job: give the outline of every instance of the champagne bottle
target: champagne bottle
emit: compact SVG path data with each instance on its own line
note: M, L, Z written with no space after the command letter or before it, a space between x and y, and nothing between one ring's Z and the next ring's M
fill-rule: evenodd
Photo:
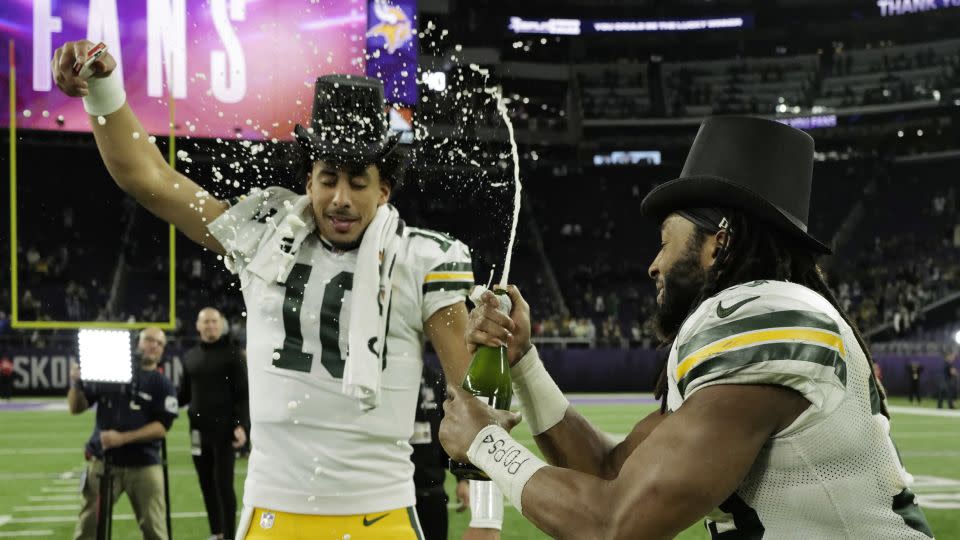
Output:
M503 410L509 410L512 398L512 389L509 363L506 346L497 347L479 346L476 350L462 384L462 388L493 408ZM450 471L459 478L488 481L489 477L480 469L470 463L460 463L450 459ZM511 305L509 297L504 289L498 289L494 291L500 303L498 310L509 316Z

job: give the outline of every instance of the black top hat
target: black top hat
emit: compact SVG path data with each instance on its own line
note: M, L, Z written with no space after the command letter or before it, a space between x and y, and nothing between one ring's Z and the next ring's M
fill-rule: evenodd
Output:
M749 117L719 116L704 120L692 145L679 178L657 186L646 196L641 205L642 214L662 219L671 212L688 208L709 207L724 207L738 209L763 220L797 238L817 253L831 253L830 249L808 233L807 228L812 180L814 140L806 133L775 121Z
M332 158L371 163L378 161L395 149L401 134L390 129L385 109L383 84L379 79L361 76L333 74L320 77L316 79L311 124L308 130L298 124L295 128L296 140L311 151L314 159Z

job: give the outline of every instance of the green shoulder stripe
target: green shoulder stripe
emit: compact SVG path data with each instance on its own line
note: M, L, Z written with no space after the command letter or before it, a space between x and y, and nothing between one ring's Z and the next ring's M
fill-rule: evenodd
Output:
M472 262L452 262L439 265L428 272L428 273L451 272L472 272Z
M807 327L825 330L839 334L839 329L834 320L824 313L820 312L801 310L784 310L756 315L726 323L699 332L680 345L678 351L678 358L680 362L692 353L713 342L745 332L785 327Z
M455 240L451 237L441 233L437 233L420 229L411 229L409 233L409 237L422 237L436 242L440 247L443 252L447 252Z
M777 342L756 345L742 349L726 352L705 360L691 369L677 382L679 390L682 396L690 382L707 374L745 367L749 365L763 362L787 360L810 362L816 364L833 368L834 373L842 384L846 386L846 365L838 352L832 348L801 342Z

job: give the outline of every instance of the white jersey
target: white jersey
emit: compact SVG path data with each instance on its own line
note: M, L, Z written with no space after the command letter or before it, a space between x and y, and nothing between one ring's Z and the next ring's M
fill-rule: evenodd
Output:
M758 281L732 287L703 302L683 324L668 357L668 408L675 411L696 391L717 384L771 384L795 389L812 404L789 426L769 439L736 492L705 520L713 538L932 539L932 534L908 484L911 479L902 466L889 435L889 421L879 413L880 400L867 359L852 330L827 300L807 287L781 281Z
M244 505L294 513L332 515L371 513L415 505L410 446L422 368L424 322L438 310L464 300L473 280L469 251L465 245L444 234L408 227L402 239L393 275L380 406L368 412L362 411L358 400L345 396L341 390L350 315L352 279L358 251L338 251L314 234L308 235L296 252L296 262L284 283L277 283L278 266L264 260L276 254L273 244L281 242L284 215L301 196L282 188L271 188L241 200L208 227L227 251L227 267L239 275L247 311L247 360L249 380L252 449L245 484Z

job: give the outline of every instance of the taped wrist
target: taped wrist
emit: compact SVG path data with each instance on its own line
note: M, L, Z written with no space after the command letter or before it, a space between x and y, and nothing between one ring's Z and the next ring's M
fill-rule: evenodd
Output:
M126 101L126 95L121 77L115 71L108 76L103 78L94 77L87 79L89 94L83 97L83 105L88 114L94 116L106 116L120 109Z
M490 425L480 431L470 446L467 455L471 463L485 472L516 508L522 512L522 494L525 485L536 472L547 465L528 449L516 441L499 425Z
M511 375L514 392L520 402L521 409L524 418L528 424L533 435L539 435L551 428L562 420L570 403L548 373L539 357L536 347L532 347L511 369Z

